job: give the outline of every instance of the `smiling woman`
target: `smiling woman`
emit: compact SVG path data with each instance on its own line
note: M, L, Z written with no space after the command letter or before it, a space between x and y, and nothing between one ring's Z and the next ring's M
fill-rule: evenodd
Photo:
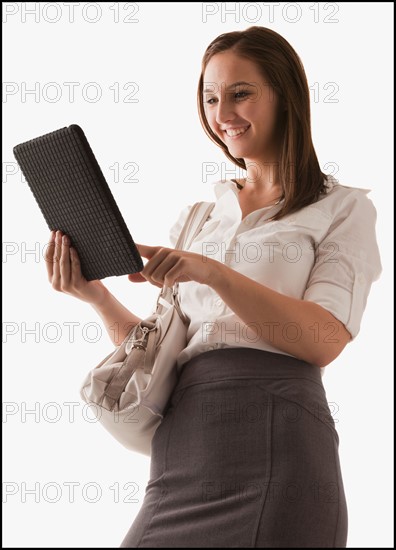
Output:
M276 32L263 27L251 27L246 30L222 34L211 42L204 53L198 85L198 112L205 132L234 164L246 171L246 178L213 182L216 201L207 221L186 251L174 248L192 205L185 206L169 232L172 247L137 245L142 256L148 260L141 272L129 276L130 282L148 282L158 287L179 283L179 304L189 323L186 346L177 358L180 375L152 441L150 478L141 508L120 546L126 548L218 548L303 548L346 547L348 514L338 451L339 440L322 381L324 370L358 334L372 282L379 278L382 268L375 233L376 210L365 189L345 186L321 172L311 137L309 89L302 62L290 44ZM115 345L119 345L140 319L120 303L100 281L85 281L77 253L66 234L53 234L46 254L48 279L54 289L89 303L101 317Z
M344 186L321 172L312 142L310 123L310 96L303 65L296 52L282 36L262 26L245 30L223 34L214 39L204 53L198 87L198 111L205 132L234 164L247 172L244 180L215 181L216 202L208 220L187 251L137 245L148 261L139 277L159 286L179 281L180 306L190 321L187 346L178 357L180 376L164 417L152 440L150 478L141 508L120 547L223 547L298 548L347 547L348 514L338 451L339 440L322 381L323 371L358 333L370 288L382 271L375 233L376 209L366 195L369 190ZM174 245L192 205L187 205L170 230L170 242Z
M248 172L242 195L270 201L277 196L286 199L273 219L278 219L318 200L320 194L326 191L327 175L322 172L312 143L309 88L302 62L289 43L274 31L260 27L252 27L242 33L237 31L221 35L208 46L202 61L202 70L198 85L197 99L200 119L206 133L234 164Z

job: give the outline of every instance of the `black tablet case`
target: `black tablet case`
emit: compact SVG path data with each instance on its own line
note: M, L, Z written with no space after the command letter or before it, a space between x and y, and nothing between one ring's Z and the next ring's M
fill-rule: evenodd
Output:
M141 271L144 266L141 257L84 133L80 126L73 124L17 145L13 149L14 155L47 223L50 230L59 230L68 235L80 258L82 275L88 280L102 279L106 277L123 275Z

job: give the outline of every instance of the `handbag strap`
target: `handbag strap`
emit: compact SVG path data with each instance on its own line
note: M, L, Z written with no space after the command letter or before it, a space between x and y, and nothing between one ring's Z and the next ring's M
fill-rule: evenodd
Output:
M199 201L195 203L190 210L178 238L174 249L187 250L203 227L216 203L212 202ZM175 282L173 287L163 286L157 299L157 312L162 313L162 310L158 309L162 306L168 307L171 302L169 299L169 290L175 296L178 292L179 282Z
M131 338L135 340L137 330L143 331L148 330L145 346L135 348L134 353L129 352L119 368L108 384L103 393L102 406L109 410L113 411L128 381L134 372L139 368L143 369L146 374L150 374L154 364L156 348L155 327L155 323L145 319L132 329L122 345L126 345L126 340ZM175 249L184 249L187 240L190 236L187 247L188 248L201 229L207 219L215 204L202 201L194 204L189 213L180 234ZM157 300L157 313L162 314L161 307L170 307L171 303L165 300L159 303L160 298L167 292L173 289L164 285ZM178 283L175 283L173 292L177 294L178 287ZM175 303L178 305L177 295L175 297Z
M178 238L175 248L178 249L188 249L200 231L210 214L215 205L215 202L209 202L201 201L195 203L190 210L189 214L186 219ZM188 236L191 239L188 241Z

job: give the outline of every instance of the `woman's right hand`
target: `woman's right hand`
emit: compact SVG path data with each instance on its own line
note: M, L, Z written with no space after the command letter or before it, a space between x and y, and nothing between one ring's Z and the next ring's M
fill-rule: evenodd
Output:
M100 280L87 281L82 274L79 257L75 248L70 246L70 240L67 235L63 235L61 231L52 231L45 257L47 268L49 282L55 290L66 293L76 298L93 305L100 305L109 292L108 290Z

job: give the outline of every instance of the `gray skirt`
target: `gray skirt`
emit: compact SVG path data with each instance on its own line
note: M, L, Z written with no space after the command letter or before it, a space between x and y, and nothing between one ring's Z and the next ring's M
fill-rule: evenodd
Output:
M177 384L168 403L165 416L153 437L149 480L142 505L120 547L131 548L178 548L249 547L264 548L347 547L348 516L338 451L339 439L326 397L319 367L290 356L249 348L240 347L211 350L194 357L184 364Z

